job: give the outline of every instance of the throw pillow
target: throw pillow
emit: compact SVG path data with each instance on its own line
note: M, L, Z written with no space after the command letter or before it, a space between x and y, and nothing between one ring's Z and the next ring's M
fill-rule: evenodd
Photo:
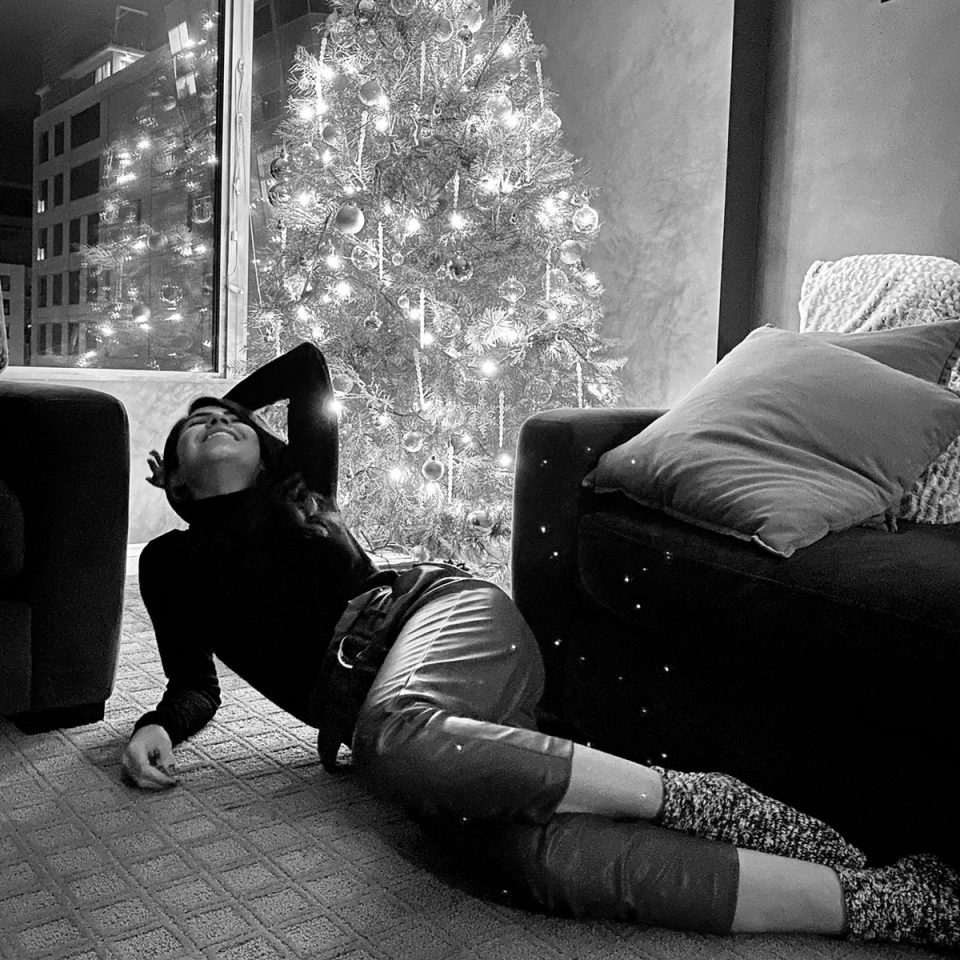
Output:
M811 265L803 281L799 305L801 331L828 330L850 332L927 324L960 318L960 264L946 258L915 255L884 254L851 256L830 262L818 261ZM960 523L960 443L959 439L931 463L905 495L897 514L902 518L927 523ZM952 390L960 391L960 363L955 363L947 383Z
M766 327L753 331L680 402L635 437L603 455L585 482L599 492L620 491L640 502L697 525L746 540L785 558L826 535L882 514L897 503L926 465L960 433L960 398L944 388L892 368L859 353L802 334Z

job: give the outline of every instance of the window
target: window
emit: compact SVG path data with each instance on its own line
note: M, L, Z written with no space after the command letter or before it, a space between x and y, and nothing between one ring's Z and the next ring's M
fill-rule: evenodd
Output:
M88 303L93 303L98 300L99 288L99 268L95 267L87 267L87 288L86 299Z
M42 179L38 184L37 207L36 212L40 214L45 212L47 207L49 181L46 179Z
M81 241L81 218L72 218L69 223L69 252L74 253L79 252Z
M100 106L99 102L72 116L70 131L71 149L75 149L99 137L100 133Z
M100 186L100 159L96 157L88 161L73 167L70 172L70 200L76 200L97 193Z
M38 347L37 352L41 354L46 354L48 350L47 328L48 324L39 324L37 328L38 330Z
M307 0L275 0L276 15L278 23L284 24L300 17L305 16L309 13L309 8Z
M112 75L112 61L108 60L97 68L95 74L95 83L99 83L108 78Z
M142 200L138 198L121 206L119 216L120 222L128 224L137 224L141 222L142 206Z
M37 260L41 261L46 259L48 236L48 232L46 226L38 230Z
M65 148L64 135L64 122L60 122L54 126L54 155L57 156L63 154Z
M76 322L68 322L67 348L68 355L78 355L80 351L80 324Z
M10 315L10 306L11 302L8 298L3 298L2 302L3 316L8 318Z
M41 275L38 277L37 296L37 307L47 307L47 275Z
M57 355L62 354L62 336L63 332L62 325L58 323L50 324L52 337L51 352Z
M49 131L42 131L39 136L38 151L38 162L43 163L49 161L50 149L50 140Z
M112 274L111 270L105 269L100 274L101 282L100 286L104 293L104 297L109 300L112 295Z
M52 305L57 306L62 304L62 273L53 274L52 295Z
M59 173L54 175L54 197L53 201L55 207L63 204L64 200L64 177L62 173Z
M11 276L6 274L0 274L0 291L7 292L11 291Z
M100 216L99 212L95 212L87 216L87 225L86 244L89 246L96 246L99 241L99 232Z
M76 305L80 303L80 270L70 270L68 276L68 305Z
M55 257L63 255L63 223L55 223L52 228L52 234L53 246L52 255Z

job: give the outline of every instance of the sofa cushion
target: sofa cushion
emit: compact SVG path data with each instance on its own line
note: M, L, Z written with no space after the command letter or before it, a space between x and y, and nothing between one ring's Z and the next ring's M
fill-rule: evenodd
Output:
M800 334L768 327L755 330L720 362L681 402L628 442L604 454L585 482L599 492L621 491L641 502L691 523L752 542L784 558L824 536L883 514L898 502L925 467L960 434L960 398L945 389L875 361L867 356Z
M923 325L960 318L960 263L941 257L894 254L852 256L829 262L816 261L808 270L803 281L799 305L801 330L851 332ZM960 441L956 441L931 463L905 495L897 513L902 517L928 523L960 523ZM960 391L960 363L955 362L945 381L954 391Z
M10 579L22 571L24 557L24 519L20 501L6 483L0 477L0 580Z

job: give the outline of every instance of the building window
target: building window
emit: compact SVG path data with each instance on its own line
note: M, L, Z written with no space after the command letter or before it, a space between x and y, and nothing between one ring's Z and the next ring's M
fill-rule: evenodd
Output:
M99 268L91 266L87 268L87 286L86 299L88 303L92 303L97 302L99 291Z
M53 202L55 207L63 204L64 200L64 177L62 173L59 173L54 175L54 187L53 191L54 195Z
M81 218L72 218L69 223L69 252L74 253L79 252L81 241Z
M54 130L54 155L58 156L64 153L65 146L64 129L64 122L60 122L55 125Z
M47 307L47 275L40 275L38 279L37 296L37 307Z
M37 326L38 332L38 339L37 352L41 354L46 354L48 351L47 324L40 324Z
M96 103L72 117L70 129L71 137L71 149L75 149L98 138L100 134L100 104Z
M100 159L96 157L88 161L73 167L70 172L70 200L76 200L97 193L100 187Z
M53 246L52 255L55 257L63 255L63 223L55 223L52 228L52 240Z
M11 291L11 276L6 274L0 274L0 291L7 292Z
M103 292L105 299L109 300L112 295L112 270L104 269L100 274L101 282L100 286Z
M108 78L112 75L112 61L108 60L97 68L95 72L95 83L99 83Z
M100 216L99 212L95 212L87 216L87 225L86 244L89 246L96 246L99 241L99 232Z
M53 274L52 293L52 305L57 306L62 304L62 273Z
M37 208L37 214L45 213L47 206L49 182L47 179L42 179L38 185Z
M41 261L46 259L48 240L48 232L46 227L43 227L38 230L37 260Z
M62 333L63 335L62 325L58 323L50 324L52 337L51 350L53 354L58 355L62 353Z
M11 302L8 298L3 298L2 302L3 316L8 317L10 316Z
M80 324L76 322L68 322L67 351L69 355L78 355L80 351Z
M38 162L43 163L49 161L50 149L50 140L49 131L42 131L39 136L38 153Z
M68 276L68 305L76 305L80 303L80 270L70 270Z

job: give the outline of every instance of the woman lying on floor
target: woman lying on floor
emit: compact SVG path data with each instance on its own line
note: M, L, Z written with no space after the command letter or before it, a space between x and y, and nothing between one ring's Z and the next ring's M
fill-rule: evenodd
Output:
M863 855L830 828L722 774L682 773L647 767L536 730L535 717L544 679L538 645L514 604L499 588L449 567L424 565L404 574L378 571L343 522L336 503L338 433L328 366L319 350L305 343L248 376L222 399L198 398L171 431L153 476L190 529L169 532L147 544L140 561L140 588L154 628L168 685L156 709L140 718L122 759L125 773L141 788L166 788L176 784L173 746L204 727L220 705L214 654L268 698L301 721L322 728L318 745L327 766L341 739L352 740L354 765L370 788L463 841L464 854L478 842L504 887L541 908L569 915L614 918L704 932L802 932L960 948L960 876L928 854L867 870ZM355 717L339 718L332 740L324 709L324 655L332 637L357 615L372 611L391 624L391 645ZM288 445L272 434L250 411L288 398Z

